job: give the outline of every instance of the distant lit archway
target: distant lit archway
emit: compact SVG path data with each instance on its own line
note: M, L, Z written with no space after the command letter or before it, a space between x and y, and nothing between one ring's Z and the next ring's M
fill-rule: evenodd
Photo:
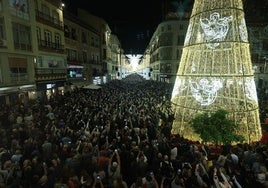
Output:
M131 54L127 54L126 56L129 60L132 68L131 71L132 72L136 72L139 64L141 60L142 56L142 55L139 54L135 55Z

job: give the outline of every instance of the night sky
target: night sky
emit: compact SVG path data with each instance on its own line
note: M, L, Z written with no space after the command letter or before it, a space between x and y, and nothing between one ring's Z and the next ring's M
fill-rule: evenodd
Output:
M126 54L143 54L151 38L159 23L164 19L164 15L169 11L179 12L183 11L183 9L191 11L194 0L132 0L128 1L116 0L113 1L109 0L98 0L93 3L93 0L64 0L67 9L74 10L78 7L88 11L92 14L102 18L107 22L111 29L113 34L117 35ZM246 14L249 18L254 18L259 17L268 18L268 0L243 0Z
M163 19L166 12L172 9L172 0L134 0L130 1L114 0L116 1L99 0L94 3L90 0L65 0L66 8L76 9L78 7L88 11L92 14L102 18L107 22L111 29L113 34L117 35L125 52L131 54L143 54L152 36L158 25ZM194 0L176 0L177 2L192 1Z

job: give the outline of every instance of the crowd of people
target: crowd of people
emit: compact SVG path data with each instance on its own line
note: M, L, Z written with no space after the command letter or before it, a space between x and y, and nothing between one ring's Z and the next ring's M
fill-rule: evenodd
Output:
M0 126L0 187L17 188L126 188L193 188L198 187L235 188L268 187L268 148L266 143L257 142L249 144L245 143L227 146L220 146L206 145L186 139L180 136L171 134L172 123L174 116L170 99L173 85L143 79L140 75L134 74L123 80L116 80L104 85L100 89L92 90L77 88L63 95L56 95L47 100L36 101L31 104L20 104L16 106L5 106L1 107Z

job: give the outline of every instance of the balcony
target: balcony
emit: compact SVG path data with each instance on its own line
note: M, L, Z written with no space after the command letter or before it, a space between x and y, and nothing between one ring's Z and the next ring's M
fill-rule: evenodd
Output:
M36 19L37 21L47 25L58 29L63 30L64 26L63 28L63 22L62 22L57 19L38 10L36 10Z
M67 63L69 64L78 65L82 65L82 63L83 61L75 57L71 57L67 56Z
M14 83L26 83L28 80L28 74L26 73L11 73L10 76L11 82Z
M100 65L100 62L96 60L89 60L89 64L98 65Z
M66 68L36 68L35 73L36 73L35 77L36 75L36 81L48 80L52 80L65 79L67 78L67 72Z
M58 53L63 54L64 54L65 50L64 52L64 46L57 43L53 43L49 41L41 40L39 40L38 43L39 50L50 52Z
M32 45L31 44L19 43L18 44L15 40L14 44L14 48L17 50L32 51Z

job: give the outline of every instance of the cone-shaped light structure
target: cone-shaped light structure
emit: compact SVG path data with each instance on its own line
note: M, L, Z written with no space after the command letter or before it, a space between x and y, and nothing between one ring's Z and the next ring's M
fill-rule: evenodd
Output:
M230 118L234 119L237 124L242 125L239 134L243 135L248 143L260 140L261 134L261 129L259 115L259 109L250 54L247 30L243 8L242 0L195 0L186 36L183 50L176 79L174 86L171 100L174 105L175 118L172 129L172 134L179 134L191 140L200 140L199 136L193 132L188 122L192 118L198 113L210 111L214 112L219 109L224 109L228 111Z

